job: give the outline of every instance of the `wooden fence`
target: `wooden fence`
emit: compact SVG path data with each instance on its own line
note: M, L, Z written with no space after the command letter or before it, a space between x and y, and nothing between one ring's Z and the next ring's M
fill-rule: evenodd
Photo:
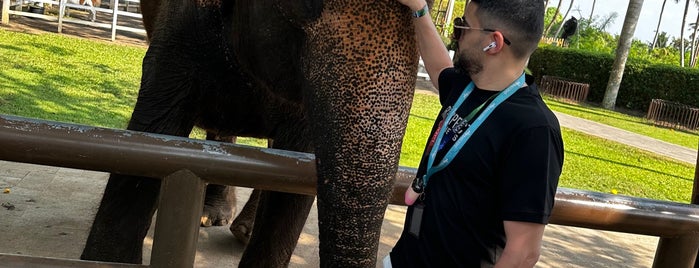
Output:
M0 115L0 160L118 173L129 175L163 178L150 267L193 267L201 206L205 190L203 178L212 183L313 195L317 181L314 155L263 148L130 131L108 129ZM653 267L693 267L699 248L699 206L694 205L559 188L550 222L570 226L657 236L661 237L656 254ZM0 263L22 267L45 264L39 267L128 267L102 263L0 254ZM403 205L403 194L415 175L415 168L399 168L390 203ZM146 160L150 165L143 165Z
M546 37L542 37L542 38L540 41L540 43L558 46L559 47L567 47L570 45L569 44L565 39L559 38Z
M99 6L92 6L92 2L88 0L82 5L71 3L66 0L2 0L2 16L1 20L2 24L6 24L10 23L10 15L15 15L41 19L58 22L57 32L62 33L63 23L72 23L107 29L111 29L111 40L114 41L116 37L117 31L122 31L139 33L145 35L145 30L141 27L134 27L119 25L119 16L142 19L142 14L135 12L130 12L129 7L133 6L138 7L141 0L111 0L108 8L103 8ZM66 8L83 10L90 13L92 20L85 20L66 17ZM36 13L38 8L44 8L47 7L57 7L58 15L45 15L43 11ZM112 20L108 23L93 20L100 13L105 13ZM35 5L37 2L39 6ZM126 10L119 10L123 8Z
M695 130L699 129L699 108L684 104L660 99L652 99L647 115L646 119L653 121L656 125L678 129L682 129L685 128L691 130Z
M583 83L574 82L564 78L549 76L544 75L541 79L541 81L539 84L539 88L542 93L556 97L561 98L579 103L586 101L587 97L589 93L589 84Z

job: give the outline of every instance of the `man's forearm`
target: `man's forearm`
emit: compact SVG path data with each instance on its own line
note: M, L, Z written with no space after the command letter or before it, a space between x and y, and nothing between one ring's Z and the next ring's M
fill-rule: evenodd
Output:
M420 54L424 63L426 70L435 86L438 87L437 82L439 73L445 68L451 67L453 65L446 48L442 41L440 36L436 29L432 21L429 11L420 17L414 19L416 36ZM414 12L422 9L426 5L425 1L421 1L409 1L405 4Z

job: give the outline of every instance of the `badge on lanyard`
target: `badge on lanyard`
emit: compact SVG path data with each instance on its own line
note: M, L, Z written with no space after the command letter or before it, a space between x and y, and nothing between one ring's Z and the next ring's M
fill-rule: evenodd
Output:
M412 207L412 212L409 223L408 229L409 233L415 236L415 237L419 237L421 222L423 216L424 208L424 204L420 203Z

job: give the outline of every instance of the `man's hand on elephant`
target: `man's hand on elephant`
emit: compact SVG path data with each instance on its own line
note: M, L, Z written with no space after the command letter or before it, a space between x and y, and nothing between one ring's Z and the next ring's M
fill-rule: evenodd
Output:
M416 11L421 9L426 5L426 1L424 0L397 0L404 5L409 7L412 11Z

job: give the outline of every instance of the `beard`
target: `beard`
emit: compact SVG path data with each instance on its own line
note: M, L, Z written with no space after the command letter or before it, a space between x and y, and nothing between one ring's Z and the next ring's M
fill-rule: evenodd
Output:
M474 55L474 51L467 49L459 50L456 61L454 64L454 67L465 73L469 74L469 76L475 75L481 72L483 68L482 60L483 54L478 54ZM475 52L477 53L481 51Z

